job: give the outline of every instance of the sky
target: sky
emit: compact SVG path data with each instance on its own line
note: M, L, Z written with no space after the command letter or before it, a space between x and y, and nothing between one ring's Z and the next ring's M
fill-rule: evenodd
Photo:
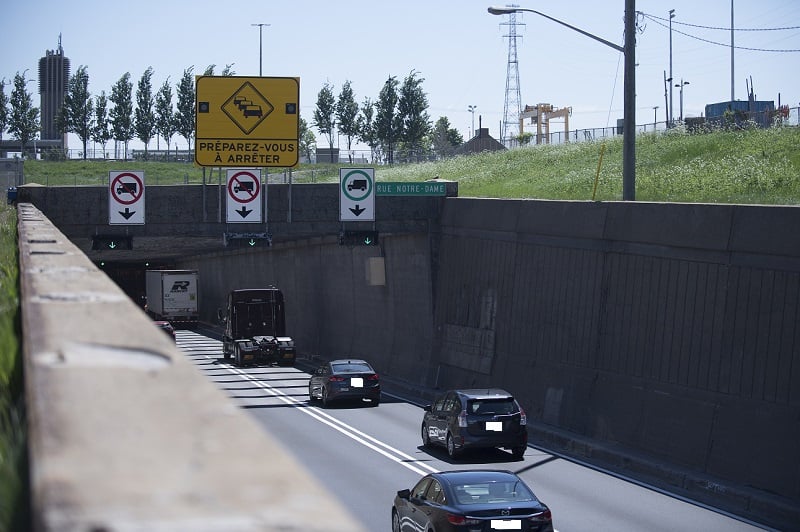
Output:
M512 5L501 0L405 0L396 3L371 0L238 0L232 3L201 0L141 0L137 2L32 0L5 4L0 21L0 79L5 79L7 96L16 73L25 71L34 103L38 107L38 61L48 51L58 48L59 38L73 73L83 64L88 69L90 94L111 93L111 87L128 71L132 77L134 101L138 81L149 66L154 70L152 81L154 93L167 79L174 89L187 67L201 75L210 64L218 75L227 64L240 76L300 77L300 115L311 125L319 91L329 82L337 97L345 81L350 81L357 102L376 100L386 80L394 75L400 82L415 71L428 98L431 122L443 116L468 139L477 127L489 128L489 134L498 139L505 112L507 79L516 72L509 60L510 17L488 14L489 5ZM728 101L731 95L731 0L637 0L636 9L642 12L636 50L636 124L665 122L669 100L676 120L680 114L680 89L673 85L671 98L663 80L671 74L677 84L683 81L683 117L703 116L705 104ZM516 44L521 106L548 103L559 109L571 106L570 129L614 127L623 114L623 53L532 12L516 14ZM733 0L734 21L733 90L735 99L746 100L750 87L758 99L800 107L800 0ZM513 5L535 10L611 42L623 45L624 0L515 1ZM319 147L327 146L326 138L313 128ZM550 131L563 131L563 122L553 120ZM175 138L180 148L186 147L184 138ZM70 148L80 148L78 140L70 140ZM668 12L674 9L671 33Z

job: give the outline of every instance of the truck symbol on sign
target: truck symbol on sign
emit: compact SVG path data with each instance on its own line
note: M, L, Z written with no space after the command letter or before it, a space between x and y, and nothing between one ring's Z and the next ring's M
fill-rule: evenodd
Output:
M254 181L238 181L234 186L234 192L237 193L245 191L252 193L254 189Z
M355 189L363 191L366 191L367 187L367 179L353 179L347 186L348 191L351 191Z
M131 195L135 195L138 187L136 182L131 182L127 183L121 182L117 185L116 193L119 194L127 193Z

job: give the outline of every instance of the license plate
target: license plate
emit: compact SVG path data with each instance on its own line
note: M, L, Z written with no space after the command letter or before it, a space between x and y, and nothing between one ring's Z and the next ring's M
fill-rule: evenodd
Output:
M363 386L363 378L357 377L353 377L355 378L351 378L351 382L350 383L352 387L357 388L362 388Z
M503 425L501 421L488 421L490 422L486 422L486 431L491 431L502 432L503 428Z
M491 520L490 524L491 530L522 530L521 520Z
M255 356L251 354L247 354L245 355L244 356L244 360L252 360L254 357Z

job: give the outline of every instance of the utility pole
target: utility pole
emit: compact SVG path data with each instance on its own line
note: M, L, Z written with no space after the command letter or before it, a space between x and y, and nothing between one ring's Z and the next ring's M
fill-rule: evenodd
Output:
M262 34L263 26L270 26L270 24L262 23L254 23L250 26L259 26L259 76L262 77L263 57L263 45Z
M731 47L731 91L730 100L733 101L735 100L734 82L734 20L734 0L731 0L731 27L730 31Z
M672 126L673 118L673 92L672 88L673 82L672 47L672 20L674 16L675 9L671 9L669 12L669 76L668 81L670 85L669 90L669 108L668 112L669 118L668 128Z

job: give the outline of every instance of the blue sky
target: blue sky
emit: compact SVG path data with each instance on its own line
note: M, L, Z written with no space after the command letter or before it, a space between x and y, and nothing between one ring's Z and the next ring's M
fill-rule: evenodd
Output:
M337 95L343 83L349 79L359 104L367 97L375 101L387 77L395 76L401 81L413 70L423 79L432 121L444 116L468 138L473 118L467 106L476 105L474 120L497 138L504 113L508 67L508 17L487 14L487 6L504 2L467 0L407 0L389 3L364 0L272 0L224 2L170 0L129 2L31 0L5 4L0 24L4 50L0 58L0 77L8 81L27 68L27 79L37 80L39 58L57 47L59 35L74 72L81 64L88 67L91 94L110 93L112 85L127 71L135 85L149 65L154 69L153 84L155 90L168 78L174 87L188 66L201 74L209 64L217 64L217 72L230 63L238 76L258 76L259 67L259 23L270 24L262 28L263 75L300 77L300 113L310 124L319 91L327 81ZM673 8L672 71L675 81L684 80L684 116L701 116L705 104L729 100L731 85L730 0L637 0L636 9L664 21L645 17L643 31L637 35L637 124L665 121L666 104L664 74L670 67L668 12ZM558 108L571 107L570 129L614 126L623 113L623 65L621 53L533 13L517 14L517 55L521 104L549 103ZM734 49L734 90L736 99L746 99L750 78L757 98L800 107L800 29L771 31L736 31L734 45L742 48L788 50L795 52L772 52ZM624 0L583 0L552 2L516 1L518 7L535 9L612 42L622 44ZM736 28L757 29L800 26L800 3L796 0L733 1ZM674 117L679 115L679 89L673 88ZM39 85L29 84L37 106ZM551 130L563 130L563 125L553 122ZM721 27L720 31L696 26ZM317 133L319 146L326 143Z

